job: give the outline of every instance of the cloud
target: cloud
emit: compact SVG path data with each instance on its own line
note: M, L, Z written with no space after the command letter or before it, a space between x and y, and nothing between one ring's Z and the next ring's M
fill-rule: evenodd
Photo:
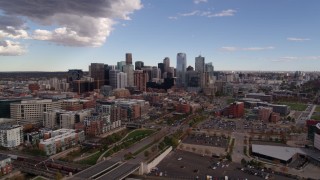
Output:
M195 10L197 11L193 11L188 13L180 13L179 16L184 16L182 17L191 16L198 15L199 13L199 11Z
M284 56L286 57L281 57L277 59L271 61L274 62L289 62L302 60L303 61L316 60L320 60L320 56L303 56L299 57L295 56Z
M25 22L20 18L19 18L12 16L4 15L0 15L0 39L6 38L17 39L27 39L28 37L27 28Z
M250 47L242 48L230 46L224 46L226 47L221 47L220 50L225 51L231 52L240 51L256 51L271 50L275 48L273 46L263 47Z
M0 41L0 56L16 56L23 55L26 51L24 47L20 45L20 43L19 42L15 42L8 40L2 40L4 41Z
M30 36L34 39L39 40L50 41L60 45L71 46L91 46L95 47L102 46L113 29L113 25L117 23L117 20L130 20L130 14L143 7L140 0L98 0L93 3L92 1L80 0L49 0L41 1L31 0L27 1L23 0L17 0L13 1L0 1L0 9L7 15L23 22L20 17L22 17L37 24L49 28L40 28L35 30L31 30ZM22 34L21 29L12 28L11 30L16 30ZM5 33L5 37L9 37L11 36Z
M207 17L223 17L234 16L237 11L232 9L227 9L229 10L224 10L218 13L212 14L207 15Z
M234 47L222 47L221 49L222 51L226 51L233 52L238 50L238 48Z
M207 3L207 0L194 0L192 1L196 4L203 3Z
M175 16L173 16L167 17L172 20L176 20L180 17L196 16L209 17L207 18L220 17L227 17L234 16L237 11L232 9L227 9L229 10L224 10L220 12L204 11L195 10L191 12L185 13L179 13Z
M298 38L294 37L290 37L286 39L289 41L294 41L299 42L308 41L311 39L307 38Z

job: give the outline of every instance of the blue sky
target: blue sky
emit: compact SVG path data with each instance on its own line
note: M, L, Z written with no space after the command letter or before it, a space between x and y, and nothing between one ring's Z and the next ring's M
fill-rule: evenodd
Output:
M32 7L28 12L28 5L22 5L22 0L12 2L0 3L0 15L16 23L13 24L0 19L0 71L64 71L77 68L87 71L90 63L97 62L113 65L118 61L124 61L126 51L133 54L133 61L144 61L146 65L156 65L166 57L170 58L172 66L176 67L176 53L181 52L186 53L188 65L194 66L194 58L200 54L205 57L206 62L212 62L216 70L254 70L319 71L320 63L320 1L316 0L266 0L262 1L252 0L136 0L123 0L121 5L117 4L117 0L111 1L105 0L107 4L93 4L89 0L90 6L87 11L80 8L72 10L75 6L57 1L57 7L62 7L61 10L51 10L52 6L44 3L39 4L39 9L45 7L51 9L44 11L36 11ZM108 6L113 3L113 9L100 7ZM24 23L19 23L14 17L22 19ZM89 7L87 3L78 6ZM25 11L21 13L22 6Z

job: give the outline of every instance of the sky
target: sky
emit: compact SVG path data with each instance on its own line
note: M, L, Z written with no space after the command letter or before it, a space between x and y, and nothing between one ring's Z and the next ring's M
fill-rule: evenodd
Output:
M44 1L32 0L0 0L0 71L66 71L70 69L81 69L88 72L89 63L103 63L115 66L118 61L125 61L125 53L133 53L133 61L144 61L145 65L155 66L166 57L170 57L170 65L176 68L176 58L178 52L186 52L188 65L194 66L195 57L202 55L207 63L212 62L216 71L225 70L288 71L320 71L320 0L260 0L161 0L49 0Z

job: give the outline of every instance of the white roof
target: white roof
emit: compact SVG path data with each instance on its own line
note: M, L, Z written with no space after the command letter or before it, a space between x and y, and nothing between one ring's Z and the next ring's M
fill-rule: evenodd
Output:
M300 148L290 147L280 146L262 145L252 144L252 152L263 155L267 156L281 160L287 161L291 158L297 153L306 155L305 151L304 151Z

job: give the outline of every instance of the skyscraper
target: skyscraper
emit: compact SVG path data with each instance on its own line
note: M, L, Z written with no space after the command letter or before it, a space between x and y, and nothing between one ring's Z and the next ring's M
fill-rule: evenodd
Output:
M118 74L117 72L117 88L123 88L127 87L127 74L123 72L119 72Z
M132 53L126 53L126 62L125 60L126 64L132 64Z
M111 85L114 89L117 88L117 75L120 71L116 69L111 69L109 72L109 77L110 87Z
M169 72L170 65L170 61L169 57L165 57L163 61L164 67L164 72L161 73L168 72Z
M195 71L201 73L201 74L205 72L205 59L203 56L202 58L200 54L199 56L195 58Z
M127 74L127 85L130 87L134 86L134 66L131 64L126 64L128 65L124 65L123 68L122 66L123 72Z
M185 87L186 83L185 81L186 65L187 63L186 58L186 54L184 53L179 53L177 54L177 58L176 75L176 85L179 87Z
M148 82L149 76L148 78L148 73L147 73L142 70L135 70L134 73L134 84L137 88L139 90L145 92L146 90L146 83Z
M99 88L105 84L104 79L104 64L102 63L91 63L91 65L89 67L90 77L94 79L94 88L97 89L101 89Z
M135 64L135 70L141 70L142 67L144 67L144 62L140 61L136 61Z

